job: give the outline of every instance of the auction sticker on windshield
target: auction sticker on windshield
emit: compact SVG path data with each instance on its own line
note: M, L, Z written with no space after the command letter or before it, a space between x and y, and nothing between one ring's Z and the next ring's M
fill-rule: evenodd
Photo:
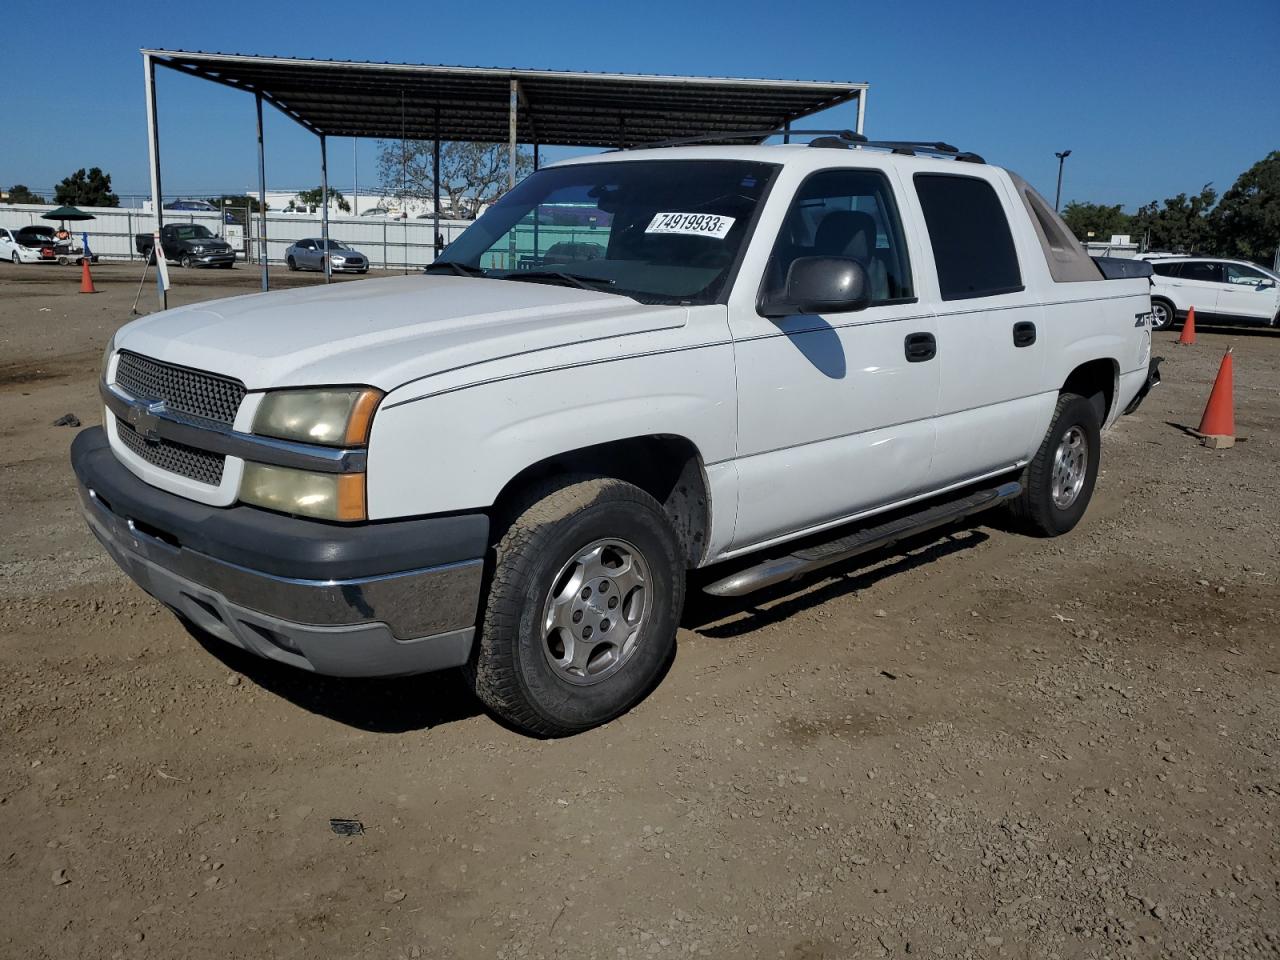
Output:
M723 239L735 223L735 217L704 214L669 212L661 212L656 214L646 229L645 233L676 234L709 237Z

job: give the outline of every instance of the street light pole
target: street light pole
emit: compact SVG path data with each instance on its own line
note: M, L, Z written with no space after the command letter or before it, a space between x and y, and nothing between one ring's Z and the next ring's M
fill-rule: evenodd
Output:
M1059 159L1059 167L1055 200L1055 212L1059 212L1062 187L1063 167L1065 159L1073 152L1069 149L1061 152L1055 152L1055 156Z

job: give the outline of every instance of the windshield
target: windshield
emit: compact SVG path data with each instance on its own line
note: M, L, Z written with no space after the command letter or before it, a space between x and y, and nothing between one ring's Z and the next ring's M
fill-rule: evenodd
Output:
M352 248L339 240L329 239L327 249L335 251L350 251ZM317 249L325 249L325 241L321 239L317 239L313 241Z
M186 224L174 226L174 233L178 239L185 240L213 239L214 234L201 224Z
M564 280L575 278L644 302L694 304L716 301L747 239L757 207L777 169L775 164L721 160L639 160L563 166L535 172L491 207L446 249L437 263L483 270L486 276L515 279Z

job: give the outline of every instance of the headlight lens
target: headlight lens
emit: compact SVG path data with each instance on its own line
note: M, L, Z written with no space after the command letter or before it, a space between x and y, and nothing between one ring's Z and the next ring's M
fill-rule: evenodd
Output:
M360 521L366 519L364 474L326 474L246 462L240 488L240 501L285 513L343 522Z
M111 360L115 350L115 334L112 334L106 345L102 359L101 368L101 378L103 382L106 382Z
M254 416L253 433L282 439L336 446L349 446L367 443L373 415L382 396L380 391L370 388L338 388L276 391L267 393Z

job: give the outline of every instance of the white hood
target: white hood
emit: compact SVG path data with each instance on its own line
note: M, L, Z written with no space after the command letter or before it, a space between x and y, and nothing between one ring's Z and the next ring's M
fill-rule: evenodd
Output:
M115 346L164 361L237 377L251 390L290 386L364 383L388 391L410 380L446 370L583 341L683 326L688 313L684 307L643 305L623 296L539 283L428 275L412 275L242 296L176 308L131 322L118 333Z

